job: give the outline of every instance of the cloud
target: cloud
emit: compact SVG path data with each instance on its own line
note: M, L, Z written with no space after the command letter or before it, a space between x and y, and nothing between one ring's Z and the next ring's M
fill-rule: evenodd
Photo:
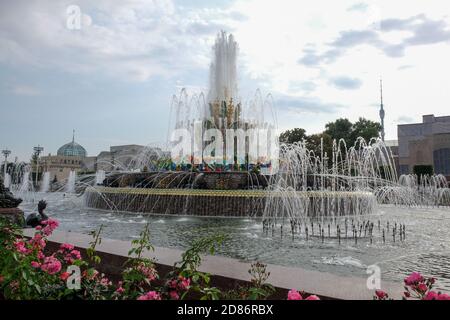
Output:
M0 4L0 44L2 48L0 55L0 63L31 66L36 68L58 70L75 73L106 75L118 79L136 81L145 81L154 76L170 77L185 71L202 68L207 69L211 44L216 33L222 29L233 30L233 21L246 18L229 9L182 9L174 6L171 0L148 1L140 0L124 0L119 3L103 0L92 2L85 0L76 2L82 15L81 29L67 28L67 22L69 17L67 9L73 2L69 0L55 2L48 0L34 2L20 0Z
M348 76L338 76L340 77L335 77L330 79L329 82L334 86L339 89L346 90L354 90L360 88L362 84L362 82L360 79L347 77Z
M353 5L348 8L347 11L352 11L365 12L369 9L369 5L366 3L361 2Z
M298 91L302 91L308 93L315 91L317 87L317 84L313 81L291 81L289 84L289 90L297 92Z
M401 116L397 118L395 122L402 124L410 123L414 123L415 122L414 118L407 116Z
M414 46L427 45L442 43L450 44L450 27L445 20L435 20L428 18L425 14L420 14L403 19L391 18L379 21L380 28L370 28L359 30L347 30L341 31L335 39L325 44L326 48L322 53L313 48L307 48L303 50L303 55L298 61L298 63L309 67L318 67L324 64L334 63L339 58L348 52L352 48L362 45L368 45L378 49L387 56L393 58L399 58L404 56L407 49ZM400 30L407 33L399 42L393 43L383 40L383 36Z
M319 54L316 49L309 48L307 48L303 50L304 54L304 56L298 60L298 63L311 67L319 66L322 64L328 64L334 62L341 54L341 50L336 49L330 50L327 51L322 54Z
M348 31L342 31L339 35L337 39L333 41L330 45L333 47L342 48L350 48L358 45L365 44L379 44L379 39L378 35L375 31L371 30L350 30Z
M315 114L324 113L334 113L340 109L345 107L339 104L323 102L319 98L299 97L283 95L273 95L278 98L274 101L277 108L283 109L297 113L311 113Z
M401 71L413 68L415 66L411 65L402 65L398 67L397 70Z
M41 94L40 90L32 86L26 85L14 85L12 89L12 93L16 95L29 96L36 96Z

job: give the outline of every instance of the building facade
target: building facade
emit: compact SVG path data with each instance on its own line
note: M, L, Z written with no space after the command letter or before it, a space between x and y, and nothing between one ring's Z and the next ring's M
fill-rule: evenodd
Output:
M133 163L139 156L144 151L145 147L141 145L131 144L133 145L110 146L110 151L103 151L98 154L97 159L97 169L106 171L123 170L133 167Z
M432 165L435 174L442 174L450 178L450 116L435 117L434 115L424 115L422 123L408 124L398 125L399 161L400 174L408 174L413 173L414 166L419 165Z
M40 167L40 172L49 172L51 181L64 182L67 180L71 171L79 172L84 171L95 170L94 167L88 169L87 165L93 165L89 160L93 157L87 157L87 152L82 146L75 142L74 137L72 141L64 145L59 148L56 155L52 155L44 156L39 159Z

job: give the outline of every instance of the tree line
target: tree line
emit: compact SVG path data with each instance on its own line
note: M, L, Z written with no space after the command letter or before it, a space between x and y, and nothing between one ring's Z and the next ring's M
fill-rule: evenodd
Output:
M360 117L358 121L354 123L345 118L338 119L325 125L325 129L322 133L308 135L303 128L296 128L285 131L280 135L280 142L289 144L304 141L308 149L314 151L316 155L321 155L321 139L323 142L323 149L330 157L332 150L333 140L339 141L338 140L343 139L346 143L347 147L353 146L358 138L359 137L363 137L367 142L372 138L380 138L381 124L364 118Z

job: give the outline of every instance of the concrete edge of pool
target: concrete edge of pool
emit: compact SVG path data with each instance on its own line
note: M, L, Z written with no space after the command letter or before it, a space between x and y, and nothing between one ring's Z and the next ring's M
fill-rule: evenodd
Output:
M271 273L268 282L278 289L283 290L289 290L293 288L324 297L335 299L358 300L371 300L375 291L367 289L367 279L362 277L344 276L338 276L330 273L308 270L296 267L290 267L268 264L268 269ZM210 273L214 277L219 277L222 281L246 282L251 279L248 273L249 263L226 257L205 255L199 271ZM97 251L107 255L111 261L125 260L132 242L119 240L103 238L101 244L97 246ZM56 244L65 243L70 243L81 249L89 248L89 242L93 240L90 236L78 233L55 231L48 241ZM158 265L166 269L171 268L181 257L182 251L178 249L155 247L155 251L146 253L147 258L155 257ZM391 298L400 299L404 290L401 284L383 281L381 285L382 289L388 292ZM34 229L24 229L24 235L30 237L34 235Z

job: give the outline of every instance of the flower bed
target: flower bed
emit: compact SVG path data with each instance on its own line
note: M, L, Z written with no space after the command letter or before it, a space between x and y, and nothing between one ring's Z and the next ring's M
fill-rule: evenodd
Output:
M0 295L7 299L54 299L139 300L218 299L265 299L273 296L275 288L266 282L270 275L264 264L256 262L251 265L249 272L252 279L249 284L241 284L232 289L222 290L212 285L210 274L197 271L201 261L201 253L214 253L215 248L222 242L224 237L219 235L195 241L190 248L183 253L181 261L177 262L163 277L156 270L154 259L145 258L143 254L153 250L147 225L141 233L139 239L132 241L132 247L119 276L101 274L101 253L97 253L95 249L101 242L101 228L91 233L92 241L89 248L80 251L71 244L65 243L55 247L55 243L48 242L48 238L58 226L58 222L50 219L35 229L34 236L28 239L24 237L21 229L5 220L0 220ZM73 271L75 267L80 269L79 288L72 288L69 284L76 284Z

